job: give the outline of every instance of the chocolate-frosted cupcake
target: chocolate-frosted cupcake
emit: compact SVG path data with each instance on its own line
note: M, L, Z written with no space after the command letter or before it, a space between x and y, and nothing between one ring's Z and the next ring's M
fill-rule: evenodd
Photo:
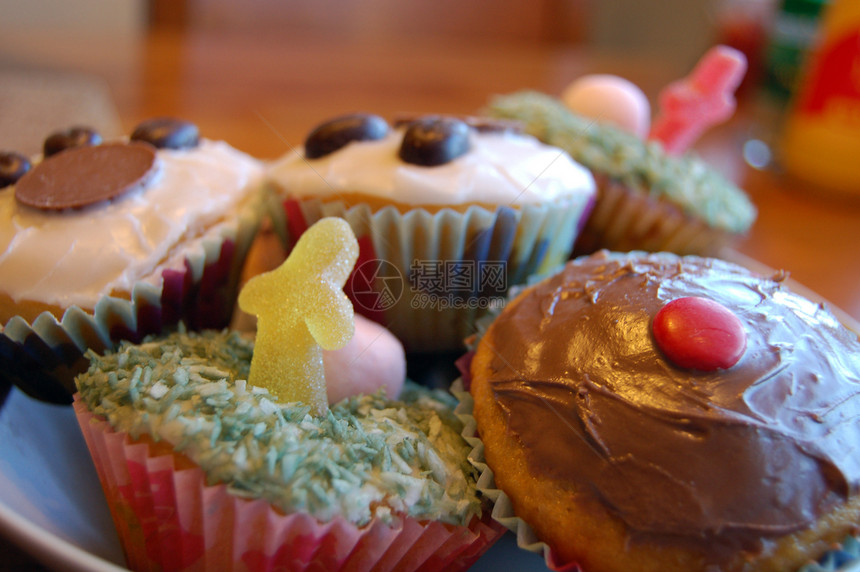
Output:
M510 123L434 116L421 117L390 124L379 116L360 114L337 118L321 125L309 135L303 148L288 154L272 165L267 175L279 199L273 210L274 218L287 243L294 241L311 223L327 215L346 218L359 240L361 252L355 274L346 287L358 311L386 326L400 338L409 352L461 350L464 338L474 332L474 320L503 297L509 285L522 282L530 274L553 267L567 259L578 232L593 203L594 183L590 173L562 151L516 131Z
M573 112L557 99L539 92L526 91L495 97L485 111L492 117L523 121L526 132L549 144L562 148L575 160L590 169L597 181L597 201L575 247L576 254L587 254L599 249L618 251L643 250L655 252L666 251L682 254L714 255L748 231L756 217L757 211L745 193L692 152L678 156L667 153L659 142L646 140L608 124L586 118Z
M122 339L140 340L144 335L168 330L181 321L191 328L226 326L232 316L240 270L262 215L261 163L223 142L200 138L195 125L169 118L145 121L128 140L103 142L93 132L81 128L55 133L45 141L45 153L5 182L0 198L0 383L17 385L32 396L54 402L70 403L74 374L86 365L81 356L86 349L104 350Z
M792 570L819 556L856 529L860 510L860 467L854 454L860 435L860 344L856 333L839 324L827 309L786 289L783 272L767 278L720 260L660 253L609 254L604 252L571 261L558 273L523 291L490 325L477 346L470 370L476 429L494 484L509 500L509 514L528 526L549 548L556 565L579 564L584 572L615 570Z

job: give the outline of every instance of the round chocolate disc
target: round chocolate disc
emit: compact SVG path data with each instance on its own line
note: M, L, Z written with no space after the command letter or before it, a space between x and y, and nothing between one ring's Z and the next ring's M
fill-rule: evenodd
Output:
M145 143L112 143L108 144L72 148L45 159L36 165L19 180L15 188L15 198L23 204L45 210L60 210L70 208L79 208L110 199L146 185L155 172L156 149Z

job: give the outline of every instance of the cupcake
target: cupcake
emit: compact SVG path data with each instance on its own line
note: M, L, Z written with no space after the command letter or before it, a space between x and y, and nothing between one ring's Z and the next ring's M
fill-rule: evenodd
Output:
M248 279L238 298L239 307L258 318L254 341L233 331L178 332L137 345L124 341L117 351L100 356L90 350L91 367L76 379L75 412L93 458L131 569L456 570L470 566L504 530L485 513L451 397L409 384L402 390L405 359L374 358L369 351L349 347L363 329L355 327L353 309L342 288L358 256L358 243L346 220L329 216L308 228L281 266ZM386 350L386 332L377 325L362 336ZM329 368L323 350L345 353L343 361ZM364 371L364 395L353 375ZM332 405L333 394L347 395ZM348 391L331 391L330 382Z
M746 233L756 218L756 209L746 194L692 152L677 154L668 152L661 142L645 138L607 122L596 121L572 111L558 99L538 92L524 91L493 98L485 111L491 117L522 121L526 132L549 144L562 148L576 161L590 169L597 183L596 204L575 246L575 254L587 254L602 248L617 251L641 250L657 252L666 251L682 254L714 255Z
M267 176L277 198L272 217L288 245L310 224L324 216L338 216L348 220L359 240L361 251L358 265L346 288L358 312L386 326L399 337L409 353L462 350L464 337L472 334L475 319L502 299L509 285L522 282L527 276L565 261L594 198L594 184L591 175L560 149L549 147L517 131L511 123L433 116L396 120L393 125L375 115L359 114L335 118L312 130L302 148L288 154L271 166Z
M255 344L234 331L210 331L178 332L137 345L126 342L102 357L89 351L90 369L78 377L74 407L108 501L131 569L304 570L456 570L468 568L504 531L489 518L476 488L474 471L465 457L470 448L460 435L461 426L454 413L452 396L408 383L397 400L382 393L348 397L317 416L305 403L281 401L264 389L247 384Z
M825 307L791 292L783 285L784 273L764 278L723 260L661 253L599 254L573 260L558 273L524 290L491 322L478 343L469 369L474 421L487 468L481 482L497 500L497 518L522 525L521 537L541 540L554 567L579 565L584 572L615 570L791 570L819 557L858 528L860 472L855 449L860 439L860 345L857 334L842 326Z
M0 382L16 385L34 397L57 403L71 403L74 374L87 366L82 354L89 348L101 351L124 339L139 341L147 334L169 330L181 321L189 328L225 327L230 321L242 264L262 215L261 163L220 141L201 139L193 123L159 118L142 123L128 140L104 142L92 131L81 127L55 133L45 140L44 155L33 161L7 152L0 198Z

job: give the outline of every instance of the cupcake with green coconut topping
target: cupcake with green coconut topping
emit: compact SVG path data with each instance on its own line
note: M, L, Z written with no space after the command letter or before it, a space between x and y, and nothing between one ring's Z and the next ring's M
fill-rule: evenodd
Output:
M209 484L225 483L236 496L265 499L283 513L305 512L324 522L338 515L359 527L377 518L390 523L394 513L462 525L481 512L472 470L465 457L470 448L460 436L461 425L453 413L453 398L411 384L396 401L379 394L350 397L328 409L325 415L313 415L310 406L300 403L281 403L265 389L246 384L254 342L234 332L177 333L137 345L125 343L115 352L102 356L90 353L90 370L77 378L81 404L116 431L129 434L130 439L169 443L174 450L202 468Z
M501 527L492 523L476 487L476 475L467 459L470 447L461 436L462 425L452 410L456 403L450 395L409 384L396 400L383 392L352 396L328 407L303 389L320 387L313 379L316 341L327 335L314 330L307 348L301 348L301 328L320 317L301 307L293 329L258 330L256 341L233 331L180 332L135 344L123 342L117 350L100 355L89 351L90 368L76 378L75 410L106 495L131 569L179 569L228 563L252 570L283 566L293 569L466 569L501 535ZM345 221L325 218L307 231L281 269L309 274L322 289L344 297L341 279L326 284L334 266L347 274L355 258L348 253L324 259L329 266L308 264L307 253L320 253L317 242L334 243L354 237ZM283 352L302 356L301 370L286 370L272 385L258 359L270 359L259 348L288 333L291 343L279 344ZM327 326L343 325L349 335L351 315L349 311ZM301 306L288 290L277 306ZM276 294L249 285L243 291L262 297ZM279 282L286 277L274 271L260 277ZM258 316L260 325L271 318L264 309ZM333 236L332 227L350 236Z
M756 217L756 209L746 194L694 153L670 154L659 141L644 139L611 124L603 123L573 112L561 100L532 90L495 97L484 111L492 117L524 122L526 132L551 145L562 148L594 174L598 190L595 207L577 241L575 253L589 253L602 248L619 251L639 250L654 251L671 251L682 254L714 254L734 239L748 231Z

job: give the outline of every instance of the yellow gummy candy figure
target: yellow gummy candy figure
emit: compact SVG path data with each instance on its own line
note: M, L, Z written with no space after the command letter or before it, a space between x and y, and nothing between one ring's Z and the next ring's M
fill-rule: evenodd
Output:
M322 356L322 350L338 349L347 344L354 332L354 311L351 303L343 291L343 287L357 259L358 243L348 223L340 218L329 217L319 220L301 236L289 257L276 269L251 278L239 293L238 304L243 311L257 316L257 333L248 382L252 385L265 387L282 402L301 402L312 407L312 411L323 415L327 408L326 389Z

